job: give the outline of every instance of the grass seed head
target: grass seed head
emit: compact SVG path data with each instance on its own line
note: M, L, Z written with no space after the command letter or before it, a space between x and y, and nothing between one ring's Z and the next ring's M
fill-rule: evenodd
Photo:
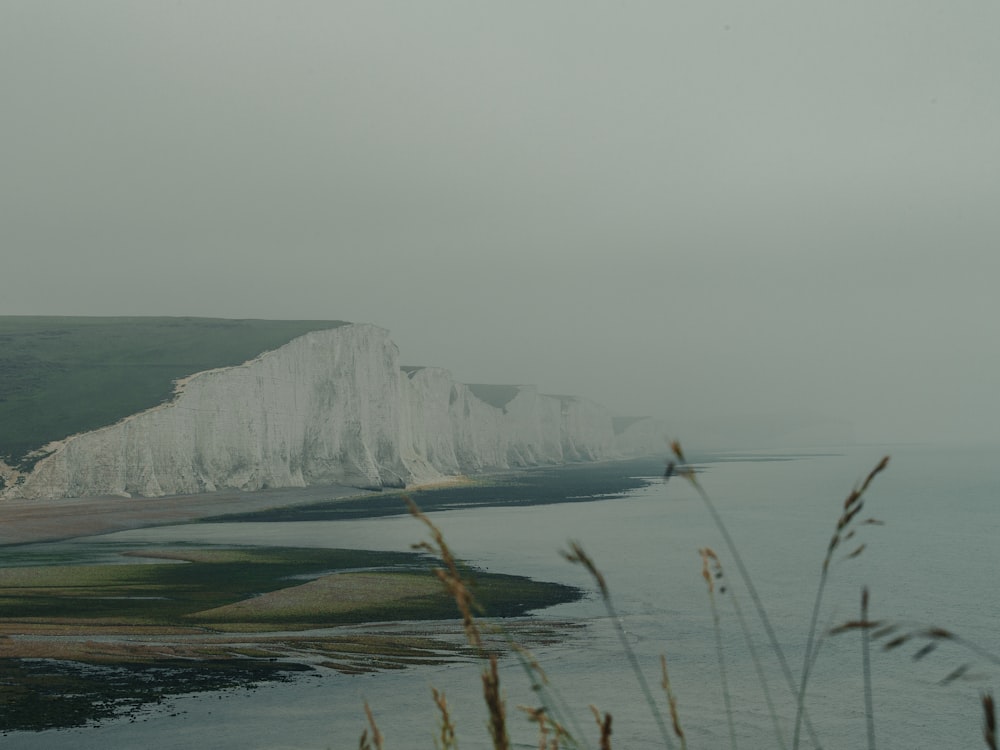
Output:
M544 706L536 708L522 705L517 708L528 715L529 720L537 724L539 729L539 737L538 746L539 750L558 750L563 739L571 738L569 734L561 724L549 715ZM551 732L552 738L548 739Z
M509 750L510 746L509 738L507 733L505 707L500 691L500 685L497 658L495 654L490 654L489 659L489 664L482 674L484 698L489 714L489 729L495 750Z
M591 709L600 732L599 746L600 750L611 750L611 731L612 717L610 713L605 713L602 715L595 705L592 704L588 707Z
M660 658L662 678L661 685L666 694L674 732L679 739L682 745L685 745L685 736L680 723L676 698L672 690L667 668L667 663L665 655L661 654Z
M942 686L947 685L963 677L972 668L972 664L968 663L959 666L943 678L938 684Z
M435 743L440 750L457 750L457 742L455 725L451 717L449 707L444 692L432 687L431 689L434 701L441 713L440 734L437 742Z
M679 440L670 440L670 446L671 450L678 460L682 463L687 463L686 459Z
M412 545L412 548L426 551L440 558L445 568L434 568L434 573L442 583L448 593L455 601L463 620L463 628L469 644L479 649L482 645L481 633L472 612L480 609L466 581L461 574L456 560L447 544L441 531L419 508L409 496L402 497L412 515L423 523L430 531L434 544L425 541Z
M561 552L562 556L569 562L583 565L595 580L599 587L603 598L608 599L609 595L609 590L603 575L596 566L592 559L587 555L578 542L570 541L570 550Z
M362 733L359 746L363 750L383 750L383 736L377 725L373 714L367 701L364 701L364 708L369 724L371 732L371 742L369 742L368 731L367 729Z
M828 631L831 636L836 635L855 630L870 630L879 627L879 621L872 621L865 619L857 620L848 621L832 628Z

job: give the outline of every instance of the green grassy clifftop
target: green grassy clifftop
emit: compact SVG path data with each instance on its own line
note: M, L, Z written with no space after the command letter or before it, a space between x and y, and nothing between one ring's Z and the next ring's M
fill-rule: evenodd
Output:
M52 441L112 424L120 419L171 399L174 381L207 369L237 365L311 331L329 329L344 325L343 321L241 320L184 317L40 317L0 316L0 458L11 464L21 463L27 454Z

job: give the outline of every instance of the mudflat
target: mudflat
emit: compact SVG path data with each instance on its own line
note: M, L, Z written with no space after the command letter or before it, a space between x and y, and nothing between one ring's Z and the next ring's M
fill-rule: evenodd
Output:
M33 565L29 547L10 550L19 563L0 572L0 732L74 726L126 715L170 695L288 680L302 672L360 673L473 658L477 655L463 646L456 605L430 569L436 561L418 553L278 547L208 546L196 549L189 546L124 550L119 564L43 560ZM299 514L315 506L334 509L380 494L343 486L331 486L154 498L107 497L0 502L0 547L66 541L126 529L279 513ZM515 617L506 630L518 631L521 642L552 639L566 625L523 620L526 612L577 599L581 593L567 586L472 570L478 597L487 617ZM446 493L453 480L422 488L425 494ZM400 491L392 490L380 498L398 508Z

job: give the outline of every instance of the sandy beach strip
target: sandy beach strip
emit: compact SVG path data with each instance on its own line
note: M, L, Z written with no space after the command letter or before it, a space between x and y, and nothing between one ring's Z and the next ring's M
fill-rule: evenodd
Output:
M268 489L253 491L226 490L209 493L148 498L105 497L24 500L16 499L0 501L0 546L48 541L56 541L151 526L185 523L229 514L253 512L382 494L378 491L338 485ZM469 476L457 475L409 485L405 490L388 489L384 492L399 492L447 488L473 482Z
M364 496L379 493L346 486L334 485L319 487L270 489L255 491L222 491L204 494L147 498L98 497L37 500L7 500L0 503L0 545L6 545L61 540L151 526L184 523L227 514L249 512Z

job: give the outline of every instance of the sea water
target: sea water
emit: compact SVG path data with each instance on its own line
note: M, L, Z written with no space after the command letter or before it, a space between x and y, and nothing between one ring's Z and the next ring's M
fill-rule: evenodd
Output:
M534 647L534 653L567 710L563 715L595 747L597 731L588 705L613 714L613 746L639 749L665 746L620 639L633 652L668 727L659 660L664 654L689 748L729 747L729 716L738 747L754 749L790 745L797 705L763 632L730 551L697 492L680 477L665 484L650 469L649 484L624 496L582 503L508 507L471 507L432 514L457 555L483 568L577 585L590 593L581 601L548 609L535 616L579 624L556 642ZM861 632L825 636L833 626L858 618L862 586L870 590L870 618L900 624L900 632L934 626L947 629L994 653L1000 652L997 529L1000 522L1000 483L994 475L995 451L982 447L895 446L790 454L734 454L703 464L698 480L719 510L767 611L775 634L798 683L822 560L848 492L888 453L893 459L867 492L862 517L885 522L865 526L834 555L819 624L819 653L808 684L806 708L823 748L867 747ZM389 748L433 748L438 719L429 688L444 690L452 707L462 749L490 748L477 664L457 664L359 676L319 673L282 684L180 697L130 718L79 729L11 734L2 739L6 748L342 748L355 747L365 726L363 702L370 704ZM982 746L980 694L996 685L997 668L984 656L947 641L923 659L913 659L924 639L884 652L885 638L870 645L876 746L902 749ZM409 515L385 518L327 522L206 524L135 530L102 537L109 543L218 542L406 550L426 533ZM538 706L540 701L515 659L501 660L501 679L515 747L537 747L537 734L517 705ZM711 604L698 549L710 546L723 562L723 579L713 579L726 681L722 681ZM606 577L614 608L612 617L587 572L558 554L578 540ZM757 652L777 717L772 718L751 651ZM751 649L738 625L734 601L751 628ZM950 672L968 664L964 677L941 685ZM863 543L866 549L854 559L844 557ZM802 747L812 746L804 730Z

